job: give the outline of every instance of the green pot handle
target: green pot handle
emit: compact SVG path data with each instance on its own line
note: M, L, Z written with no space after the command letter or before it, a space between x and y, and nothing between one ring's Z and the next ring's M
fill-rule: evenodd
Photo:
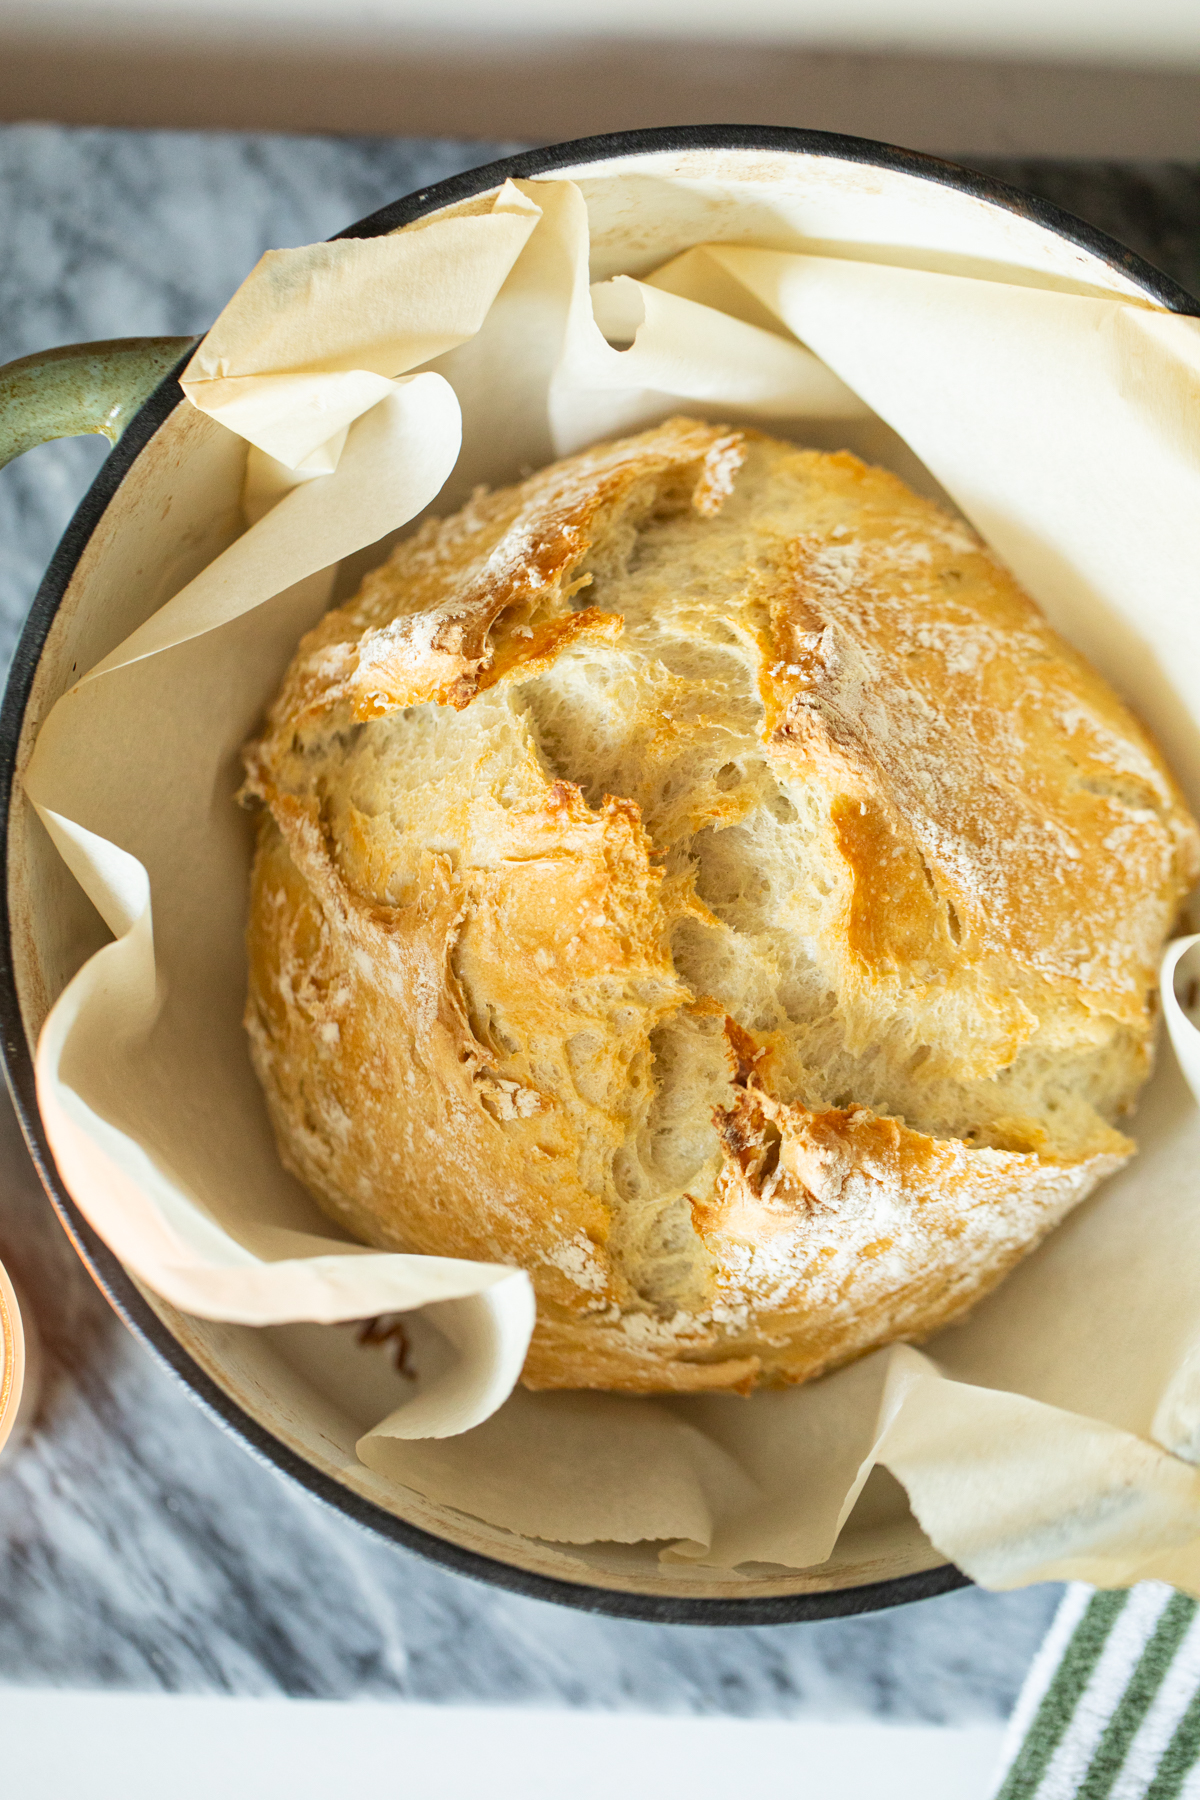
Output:
M114 446L134 415L198 339L169 337L111 340L67 346L27 356L0 368L0 467L37 445L66 436L104 434Z

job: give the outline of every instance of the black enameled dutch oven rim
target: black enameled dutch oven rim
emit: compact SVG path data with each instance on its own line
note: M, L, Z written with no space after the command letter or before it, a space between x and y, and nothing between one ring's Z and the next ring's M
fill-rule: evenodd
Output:
M33 1062L20 1015L11 949L6 856L0 891L0 1028L7 1081L28 1146L42 1183L75 1249L109 1302L137 1338L187 1387L192 1398L261 1462L291 1477L318 1498L364 1527L455 1572L531 1597L591 1612L658 1623L751 1626L853 1615L928 1598L971 1583L953 1565L830 1592L738 1599L643 1595L542 1576L460 1547L409 1524L326 1476L287 1448L223 1392L171 1335L107 1245L94 1232L61 1182L47 1143L37 1105ZM920 153L833 133L751 126L709 125L620 132L537 149L465 172L391 203L338 234L349 239L378 236L513 179L536 179L570 167L657 151L750 150L830 157L907 174L980 198L1047 228L1113 267L1168 310L1196 316L1200 308L1186 291L1118 242L1053 205L989 177ZM25 711L42 650L74 570L113 495L143 448L183 397L178 381L183 361L141 408L105 462L54 553L29 614L12 663L0 717L0 816L6 850L13 775Z

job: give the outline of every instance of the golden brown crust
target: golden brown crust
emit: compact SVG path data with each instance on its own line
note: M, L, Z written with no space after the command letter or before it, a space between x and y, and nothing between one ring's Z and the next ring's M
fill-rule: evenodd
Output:
M529 1385L686 1392L805 1380L889 1340L924 1336L977 1300L1133 1147L1105 1121L1129 1103L1148 1066L1154 962L1198 861L1197 832L1152 742L969 532L880 470L688 420L567 461L419 533L303 642L262 737L247 753L247 793L265 802L252 890L248 1032L285 1161L355 1236L384 1247L521 1264L533 1275L540 1313L524 1376Z
M971 1149L957 1140L937 1140L860 1106L813 1111L784 1105L751 1088L721 1119L727 1153L712 1204L697 1210L699 1232L723 1273L731 1301L748 1285L757 1297L752 1328L764 1337L786 1340L785 1371L814 1375L889 1338L927 1335L931 1320L946 1323L982 1297L1105 1174L1116 1170L1128 1156L1129 1142L1114 1130L1085 1162L992 1148Z
M1050 627L1004 568L894 477L843 456L829 459L831 493L860 497L853 539L842 543L819 531L793 538L771 599L772 637L780 673L769 677L769 709L778 750L837 769L845 785L863 793L873 818L855 865L864 884L886 834L899 847L904 903L859 905L855 921L869 965L884 961L912 956L916 931L924 954L941 963L969 952L1007 956L1074 990L1091 1010L1137 1022L1162 946L1158 894L1177 877L1189 886L1198 875L1194 831L1153 743L1098 675ZM947 903L954 907L953 940L945 930Z
M333 611L304 638L271 718L292 724L343 699L357 721L428 701L462 707L497 678L492 626L509 612L505 671L564 647L556 633L611 635L614 620L595 613L545 618L546 613L571 598L569 578L610 516L637 486L669 469L692 470L693 503L701 514L717 506L737 464L737 437L690 421L675 421L655 432L552 465L516 488L478 494L452 521L433 521L400 548L347 605Z

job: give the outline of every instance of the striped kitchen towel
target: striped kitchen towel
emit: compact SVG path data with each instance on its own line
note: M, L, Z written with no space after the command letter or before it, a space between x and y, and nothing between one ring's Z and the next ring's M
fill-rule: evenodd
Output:
M1161 1583L1146 1581L1127 1591L1107 1591L1072 1583L1026 1681L1009 1730L1003 1767L992 1795L995 1800L1200 1800L1200 1623L1197 1602Z

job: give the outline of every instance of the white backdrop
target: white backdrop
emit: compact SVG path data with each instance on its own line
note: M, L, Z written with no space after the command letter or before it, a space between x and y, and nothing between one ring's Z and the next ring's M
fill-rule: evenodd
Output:
M741 0L735 7L726 0L568 0L504 0L441 0L432 16L426 0L190 0L185 8L175 0L9 0L3 9L9 30L25 24L42 32L142 28L182 38L214 29L237 38L274 30L370 41L389 48L419 32L520 36L544 32L555 38L594 36L762 41L816 47L1120 61L1127 64L1200 63L1200 7L1192 0L1144 0L1136 7L1123 0L931 0Z

